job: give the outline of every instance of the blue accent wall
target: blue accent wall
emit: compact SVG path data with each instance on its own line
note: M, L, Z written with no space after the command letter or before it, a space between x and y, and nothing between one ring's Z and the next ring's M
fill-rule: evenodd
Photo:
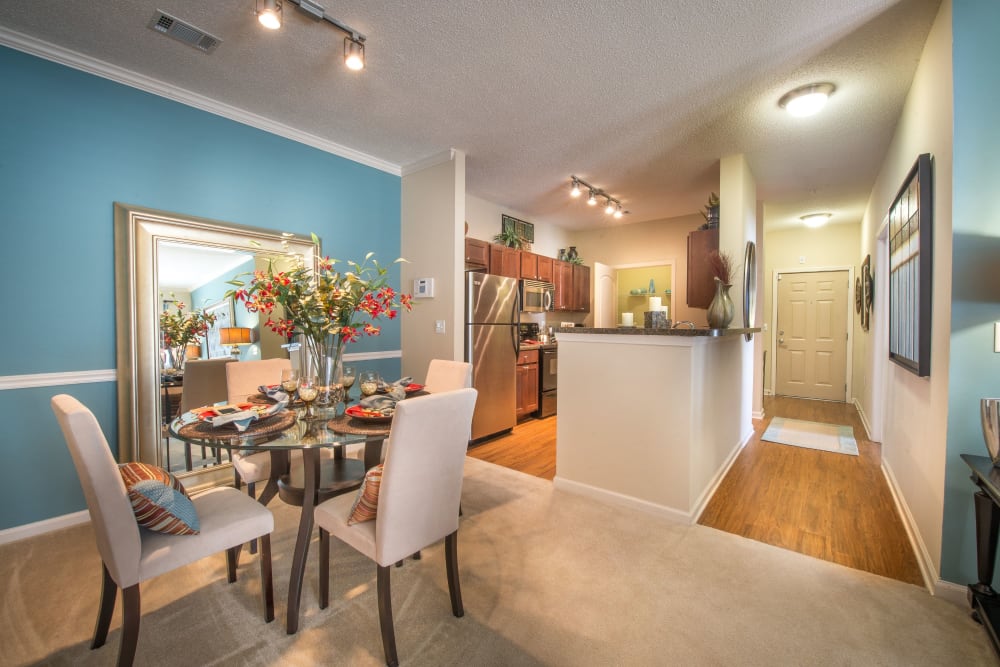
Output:
M995 36L1000 23L1000 4L995 0L953 0L954 125L953 130L953 251L949 394L948 401L948 437L941 576L944 580L960 583L976 582L975 530L972 498L975 488L969 480L969 470L959 457L961 453L987 455L979 420L979 399L1000 396L1000 354L993 353L993 323L1000 320L1000 203L995 193L1000 182L1000 134L997 130L997 111L1000 107L1000 75L995 64L1000 61L1000 44Z
M0 246L0 266L16 288L3 290L4 325L0 327L0 376L115 368L114 201L247 225L321 236L325 255L360 260L370 250L387 265L400 255L400 177L199 110L0 46L0 74L4 100L0 107L0 190L3 242ZM38 389L0 391L0 453L4 470L0 493L0 530L85 508L72 463L47 400L62 391L76 396L94 410L115 449L116 389L114 382ZM351 352L400 349L399 321L383 323L383 335L356 345ZM376 362L389 375L398 374L399 362ZM392 268L393 284L399 286L399 267Z

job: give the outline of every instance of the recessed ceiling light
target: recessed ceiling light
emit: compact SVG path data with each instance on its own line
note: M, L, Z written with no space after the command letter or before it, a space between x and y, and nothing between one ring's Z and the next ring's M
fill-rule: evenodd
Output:
M814 213L801 216L800 219L807 227L816 228L823 226L832 217L832 213L826 212Z
M783 95L779 102L779 106L785 109L793 116L802 117L813 115L819 112L825 105L828 98L835 90L835 86L830 83L815 83L799 87Z

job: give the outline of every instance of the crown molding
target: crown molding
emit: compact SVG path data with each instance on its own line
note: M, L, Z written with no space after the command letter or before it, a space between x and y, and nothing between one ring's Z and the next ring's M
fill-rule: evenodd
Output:
M403 175L400 166L356 150L244 110L91 57L0 26L0 45L5 46L174 101L338 156L397 176Z
M400 176L406 176L440 164L454 160L456 149L451 148L441 152L408 164L401 167L400 172Z

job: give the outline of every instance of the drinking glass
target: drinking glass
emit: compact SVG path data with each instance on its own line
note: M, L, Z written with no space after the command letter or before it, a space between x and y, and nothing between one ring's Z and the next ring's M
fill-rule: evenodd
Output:
M378 388L380 378L378 373L374 371L365 371L360 374L359 381L360 390L363 397L367 397L375 394Z
M355 381L356 375L356 369L352 366L346 365L342 367L341 383L344 388L344 401L345 403L349 402L349 392Z
M305 419L313 418L312 404L319 394L319 386L317 376L313 375L299 377L298 386L298 395L305 405Z
M295 369L283 369L281 373L281 389L288 394L290 400L292 400L298 387L299 379L299 372Z

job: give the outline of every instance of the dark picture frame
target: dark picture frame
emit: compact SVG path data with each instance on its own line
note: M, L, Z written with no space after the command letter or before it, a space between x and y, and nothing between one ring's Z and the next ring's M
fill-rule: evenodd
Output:
M861 266L860 277L861 295L860 302L860 315L862 329L867 333L870 328L870 318L873 300L872 295L871 256L867 255L863 261Z
M930 153L920 154L904 181L889 210L888 251L889 286L888 292L889 314L889 356L892 361L920 377L930 376L931 365L932 268L933 234L932 159Z
M512 228L518 236L530 243L534 243L534 227L533 223L527 222L502 213L501 217L502 227L502 232Z

